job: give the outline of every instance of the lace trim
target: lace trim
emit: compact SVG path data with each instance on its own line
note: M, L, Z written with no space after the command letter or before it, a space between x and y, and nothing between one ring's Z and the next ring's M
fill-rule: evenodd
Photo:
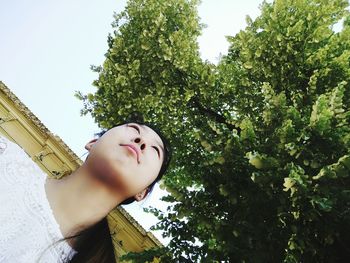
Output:
M4 163L2 168L4 177L2 179L10 185L16 186L24 185L23 189L25 192L22 200L28 209L26 211L32 214L33 218L37 218L42 226L46 227L46 233L50 243L45 247L45 251L49 250L49 252L55 259L59 259L59 262L66 262L72 258L77 252L77 251L72 248L66 240L58 242L55 245L54 242L64 238L48 201L45 189L45 185L47 176L25 152L21 147L5 138L0 135L0 155L2 155L7 149L11 152L7 153L13 155L15 149L16 155L11 158L20 158L18 159L26 158L26 165L23 170L19 167L15 167L10 163ZM7 148L11 144L11 150ZM48 248L51 244L53 249ZM5 174L10 175L12 176L5 176ZM30 187L25 186L30 184Z
M0 154L3 154L5 150L7 147L7 143L5 138L3 138L0 134Z

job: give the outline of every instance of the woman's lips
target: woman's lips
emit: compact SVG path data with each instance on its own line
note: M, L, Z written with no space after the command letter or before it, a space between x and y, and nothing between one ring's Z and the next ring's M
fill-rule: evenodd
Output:
M121 146L125 146L130 150L136 155L137 161L139 164L139 153L135 146L128 144L120 144Z

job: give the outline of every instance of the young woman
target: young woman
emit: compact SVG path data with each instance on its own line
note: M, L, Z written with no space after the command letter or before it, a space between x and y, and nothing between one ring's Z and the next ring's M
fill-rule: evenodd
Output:
M4 138L0 137L0 202L8 204L0 207L0 262L115 262L112 240L109 231L106 216L116 207L121 204L128 204L134 201L141 201L151 192L155 183L161 179L169 164L171 157L170 145L165 137L151 124L140 122L127 122L100 133L99 138L89 141L85 147L89 153L84 163L73 173L58 180L47 177L25 153L20 147ZM47 241L52 244L47 247ZM5 226L11 230L6 231ZM17 208L23 206L22 210Z

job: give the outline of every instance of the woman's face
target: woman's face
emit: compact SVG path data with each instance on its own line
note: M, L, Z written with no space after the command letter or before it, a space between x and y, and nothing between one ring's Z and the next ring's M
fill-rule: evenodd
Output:
M164 156L164 146L162 140L156 132L147 126L134 123L128 123L113 128L109 130L98 139L94 139L87 144L85 148L89 150L89 158L86 159L85 164L94 175L107 184L109 188L123 194L127 198L135 195L146 189L157 177L161 168Z

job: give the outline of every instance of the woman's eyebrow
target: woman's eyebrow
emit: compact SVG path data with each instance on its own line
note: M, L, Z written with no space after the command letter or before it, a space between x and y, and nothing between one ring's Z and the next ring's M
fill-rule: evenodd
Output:
M157 140L157 144L162 150L164 156L164 149L158 141ZM146 128L143 126L141 126L142 130L145 131L146 131ZM141 125L136 125L139 126Z

